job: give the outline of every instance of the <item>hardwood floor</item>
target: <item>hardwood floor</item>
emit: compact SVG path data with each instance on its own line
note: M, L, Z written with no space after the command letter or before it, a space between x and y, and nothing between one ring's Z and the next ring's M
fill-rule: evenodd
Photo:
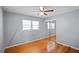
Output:
M76 50L72 48L59 44L55 42L56 38L56 36L49 36L48 38L44 38L33 42L27 43L20 45L9 48L5 49L5 53L49 53L47 52L54 53L79 53L79 50ZM52 46L51 45L48 52L48 43L49 43L53 45ZM51 43L56 43L54 44Z
M57 43L57 45L55 49L57 53L79 53L79 50L74 49L70 47L62 45Z
M48 40L49 39L45 38L42 40L43 39L36 41L32 42L20 45L9 48L5 49L5 52L8 53L23 53L30 52L28 53L33 52L47 52L47 47L46 46L48 42Z

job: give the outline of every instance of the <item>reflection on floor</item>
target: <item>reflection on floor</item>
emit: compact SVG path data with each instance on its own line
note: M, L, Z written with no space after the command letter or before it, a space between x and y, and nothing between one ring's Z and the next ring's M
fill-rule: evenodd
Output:
M29 52L29 53L33 53L34 52L34 53L48 53L48 52L53 53L54 51L55 53L76 53L76 52L79 52L78 50L72 49L72 48L59 44L55 42L56 36L49 36L49 37L32 42L29 43L25 43L17 46L11 47L10 48L7 48L5 49L5 53L28 53ZM52 44L52 46L49 46L49 42L50 42L50 44ZM55 44L52 44L52 43L55 43ZM49 46L49 47L48 46Z

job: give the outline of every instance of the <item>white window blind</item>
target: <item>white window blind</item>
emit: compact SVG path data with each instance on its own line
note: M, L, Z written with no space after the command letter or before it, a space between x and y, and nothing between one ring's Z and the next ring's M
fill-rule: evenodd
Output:
M48 24L48 29L55 29L55 23L49 23L48 21L47 26Z
M23 20L23 30L31 30L31 21L29 20Z
M23 30L32 30L30 29L34 30L38 30L39 28L39 21L35 21L27 20L22 20L23 26Z
M38 30L39 28L39 21L32 21L32 29L34 30Z

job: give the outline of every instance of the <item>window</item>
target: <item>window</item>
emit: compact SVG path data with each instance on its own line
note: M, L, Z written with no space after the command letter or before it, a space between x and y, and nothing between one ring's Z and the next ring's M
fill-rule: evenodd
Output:
M31 21L29 20L23 20L23 30L31 30Z
M28 20L24 20L22 21L23 25L23 30L29 30L33 29L34 30L38 30L39 28L39 21L34 21Z
M51 25L52 29L55 29L55 23L51 23Z
M55 23L49 23L48 21L48 29L55 29Z
M32 21L32 29L34 30L38 30L39 28L39 21Z
M48 29L50 29L50 23L48 23Z

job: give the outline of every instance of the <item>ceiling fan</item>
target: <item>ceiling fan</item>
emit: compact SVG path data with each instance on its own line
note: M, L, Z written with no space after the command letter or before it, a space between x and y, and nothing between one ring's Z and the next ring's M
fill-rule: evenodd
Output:
M53 9L49 10L45 10L45 9L42 5L40 8L40 15L44 15L47 16L48 14L46 13L50 12L54 12L54 10Z

